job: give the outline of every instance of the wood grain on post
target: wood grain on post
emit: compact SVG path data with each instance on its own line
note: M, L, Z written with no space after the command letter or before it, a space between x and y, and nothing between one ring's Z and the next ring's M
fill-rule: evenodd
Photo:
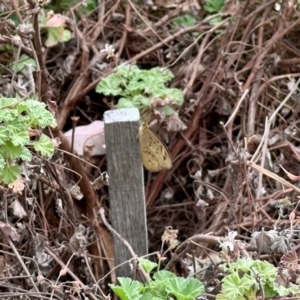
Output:
M146 212L144 186L143 168L139 151L138 130L140 125L139 122L140 117L138 109L134 108L128 109L121 109L106 111L104 115L106 148L107 163L109 178L109 192L112 226L120 235L128 241L137 255L144 255L148 253L148 245L146 221ZM114 235L114 244L115 260L116 266L132 258L124 244ZM125 265L117 269L117 276L130 276L132 272L130 271L129 264Z

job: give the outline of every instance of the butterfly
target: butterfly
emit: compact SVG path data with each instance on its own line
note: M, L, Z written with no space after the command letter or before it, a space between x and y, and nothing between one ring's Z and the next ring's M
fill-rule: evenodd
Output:
M172 166L172 162L168 151L166 147L159 137L152 131L146 123L145 123L140 126L139 131L139 137L140 153L144 167L149 171L153 172L157 172L163 169L170 169Z

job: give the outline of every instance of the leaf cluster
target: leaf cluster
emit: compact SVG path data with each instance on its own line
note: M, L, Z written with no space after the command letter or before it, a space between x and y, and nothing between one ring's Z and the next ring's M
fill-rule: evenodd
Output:
M220 13L222 10L225 4L225 1L223 0L206 0L206 4L204 6L204 10L209 13Z
M119 285L110 284L109 286L118 297L122 300L154 300L169 299L171 298L181 300L193 300L202 293L204 292L204 285L199 281L193 278L186 278L178 277L173 273L163 270L162 270L155 273L150 281L144 284L138 281L122 277L118 278ZM140 262L148 274L158 265L145 259L141 259Z
M17 179L20 174L20 169L18 160L29 161L32 159L32 155L29 149L30 147L39 152L44 156L49 157L54 154L54 146L50 139L46 135L42 134L33 140L31 140L29 133L34 130L40 128L44 128L47 126L56 127L56 122L52 114L46 109L45 104L39 101L31 99L20 101L14 98L0 98L0 182L7 184L11 183Z
M265 261L257 260L253 260L249 258L242 258L233 263L221 265L220 268L228 274L222 279L222 286L221 293L217 295L216 300L247 300L256 299L258 293L264 295L264 298L271 298L275 296L300 295L300 291L299 287L291 286L288 288L281 286L276 283L277 269L271 264Z
M171 71L167 69L158 67L147 70L143 70L134 65L122 65L116 68L116 72L103 79L96 87L96 92L104 94L106 96L114 96L119 98L116 108L137 108L143 111L148 110L155 99L160 99L161 101L165 101L166 105L164 105L164 113L168 116L174 115L174 107L179 107L183 104L184 98L181 90L174 88L167 88L166 83L172 79L173 75Z

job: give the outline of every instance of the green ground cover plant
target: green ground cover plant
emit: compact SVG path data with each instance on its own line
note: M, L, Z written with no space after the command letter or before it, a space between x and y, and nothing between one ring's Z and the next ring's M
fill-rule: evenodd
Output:
M205 291L203 283L196 279L192 278L184 278L177 276L174 273L163 270L159 271L155 272L150 281L145 283L127 278L122 277L118 277L119 285L109 284L110 287L117 296L122 300L154 300L169 299L171 298L181 300L193 300L202 293ZM140 259L140 263L148 274L159 265L146 259Z
M217 295L216 300L255 300L259 293L265 298L271 298L277 296L285 296L290 295L299 296L300 292L299 287L292 285L288 288L281 286L276 283L276 278L278 274L277 268L268 262L259 260L253 260L249 258L242 258L234 262L228 264L224 264L219 267L228 274L222 279L222 286L221 293Z
M9 184L15 181L20 175L20 162L22 161L29 162L32 158L32 149L39 153L44 157L51 157L54 152L54 145L48 136L40 132L34 139L30 138L30 132L34 130L45 128L47 126L56 127L56 122L54 116L46 109L46 105L39 101L32 99L28 99L23 101L19 101L14 98L0 98L0 181L6 184Z
M137 108L142 112L147 112L151 105L155 105L154 101L161 101L164 105L164 112L166 116L174 115L176 107L180 107L183 103L184 99L182 91L176 88L169 88L165 85L173 78L172 72L168 69L156 67L149 70L143 70L134 65L122 65L117 67L115 72L100 81L96 88L96 92L104 94L106 96L112 96L119 97L116 108Z

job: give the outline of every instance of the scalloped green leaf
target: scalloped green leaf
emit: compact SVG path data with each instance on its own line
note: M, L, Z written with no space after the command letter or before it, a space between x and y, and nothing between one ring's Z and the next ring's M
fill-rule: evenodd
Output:
M149 97L146 97L140 94L141 95L134 96L132 99L132 101L135 107L137 107L146 106L146 107L150 106L151 100Z
M258 273L263 284L268 281L274 282L276 278L278 273L277 269L273 265L266 261L255 260L251 268L252 273L254 271L257 275Z
M53 115L46 109L46 105L44 103L37 100L31 99L29 99L25 101L18 104L17 107L19 114L24 113L28 115L30 120L30 125L33 129L34 128L38 126L44 128L47 126L55 127L56 125L56 121ZM26 119L28 120L28 116Z
M160 81L163 83L165 83L173 79L174 78L174 74L168 69L166 68L156 67L149 70L152 76L160 78Z
M22 71L25 67L27 65L31 66L31 71L35 71L36 69L36 65L35 60L28 56L29 55L23 54L22 54L19 59L18 62L13 65L12 68L13 71L18 72Z
M117 105L116 104L116 108L132 108L136 107L133 102L129 99L124 98L120 98Z
M140 282L129 278L119 277L118 280L120 284L120 285L109 284L109 287L113 290L115 294L123 300L141 299L141 289L143 288L143 284Z
M184 15L177 17L172 20L172 24L175 26L191 27L195 25L197 22L196 18L189 14L184 14Z
M162 270L157 272L153 275L153 279L155 279L157 281L164 281L170 279L176 278L176 275L173 273L169 271L165 270Z
M141 265L145 270L148 274L154 269L158 266L158 264L151 261L147 259L141 258L140 257L139 262Z
M117 76L124 77L122 78L129 79L135 79L139 78L141 71L136 65L129 65L124 64L122 65L121 65L116 68L116 72Z
M109 95L116 96L123 95L123 89L122 85L124 85L124 80L120 77L115 74L113 74L101 80L96 87L96 91L97 93L101 93L106 96L111 96Z
M136 95L142 93L142 92L144 88L145 87L143 82L140 82L135 80L131 80L126 87L126 92L127 94Z
M154 296L150 293L145 293L145 295L144 293L140 299L141 300L160 300L164 299L164 300L167 298L163 297Z
M17 116L18 116L17 111L7 108L2 108L4 109L0 109L0 122L6 122L15 120Z
M27 162L31 161L32 157L32 155L28 149L24 147L22 148L22 152L20 156L20 157L23 161L27 161Z
M24 131L24 125L22 128L21 124L16 124L16 126L15 126L11 124L7 126L7 130L8 136L12 142L14 146L18 146L20 145L22 146L28 144L30 140L27 131Z
M8 135L7 128L6 130L6 126L2 125L0 125L0 146L4 144L7 139Z
M232 299L235 299L235 297L239 297L244 295L245 293L249 293L249 290L252 288L253 284L257 283L254 278L249 277L249 275L244 275L241 279L237 273L236 273L225 276L222 280L222 292Z
M12 183L14 181L19 177L20 173L20 169L18 165L15 165L11 166L4 166L0 174L0 180L4 182L6 184Z
M22 149L23 147L19 145L20 146L15 146L11 141L7 140L4 144L0 146L0 152L2 156L6 159L15 159L19 158L22 152Z
M0 153L0 175L5 165L5 161L2 155Z
M33 146L36 151L40 152L43 156L50 157L54 154L54 145L50 139L50 138L43 134L42 134L39 140L35 142L34 142Z
M3 107L6 107L11 105L16 102L17 102L16 99L12 98L0 97L0 109L1 111Z
M167 89L166 90L166 97L176 102L178 102L178 105L181 106L183 104L184 100L184 96L182 91L178 89L174 88L169 88Z
M179 300L193 300L198 296L205 291L205 289L203 283L196 279L192 278L187 278L175 277L177 278L172 278L166 281L166 291L170 294L175 296Z

